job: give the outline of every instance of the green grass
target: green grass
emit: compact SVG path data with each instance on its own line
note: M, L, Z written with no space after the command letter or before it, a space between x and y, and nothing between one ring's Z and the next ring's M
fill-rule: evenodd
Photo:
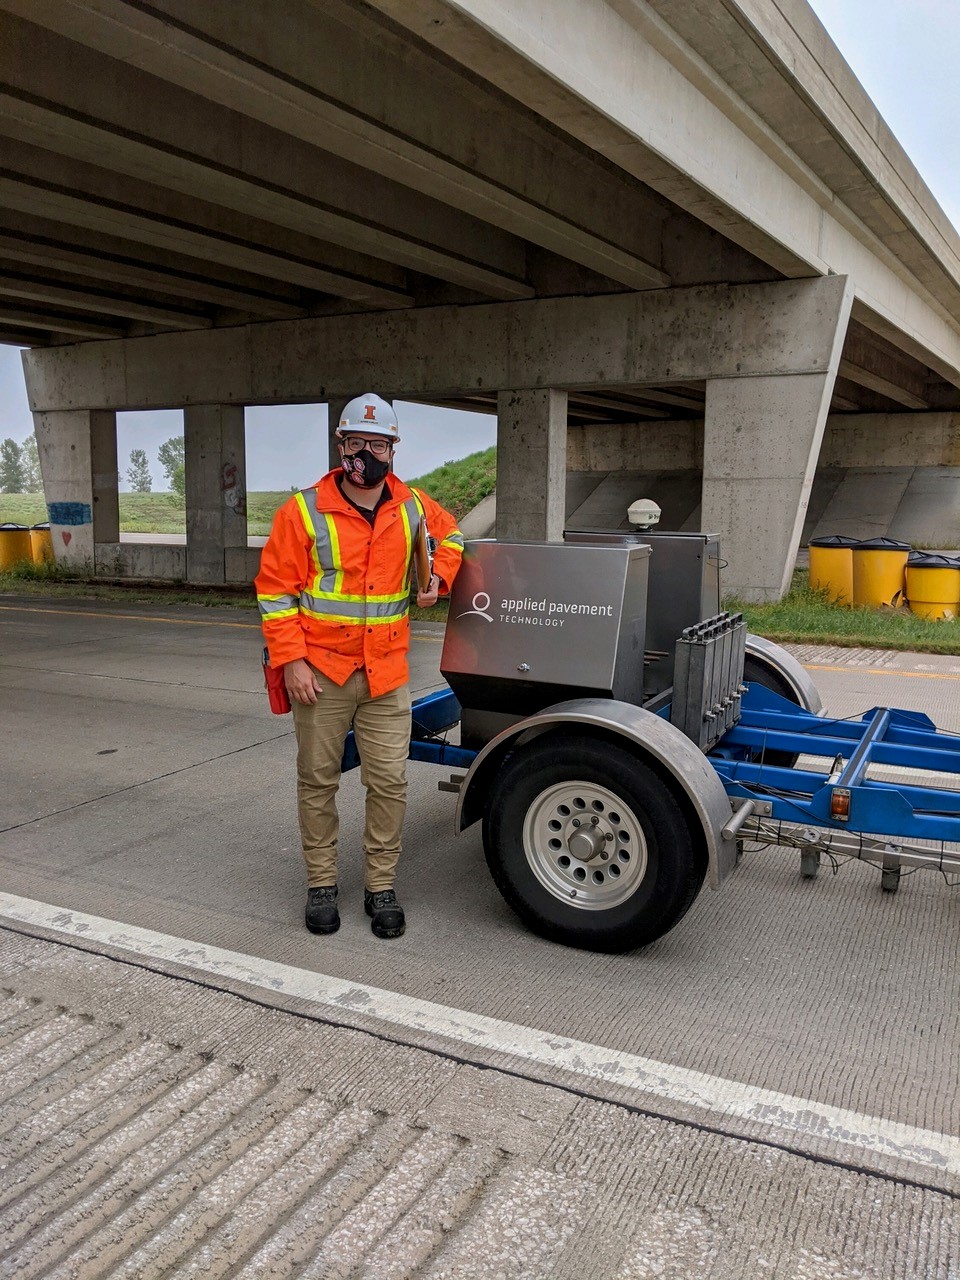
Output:
M799 643L889 649L933 653L960 654L960 621L931 621L912 614L906 609L849 607L828 601L824 594L810 589L807 571L800 570L795 574L792 588L780 602L766 604L748 604L734 600L725 601L725 606L733 611L743 611L749 631L781 643Z
M45 522L47 517L44 495L39 493L21 494L5 494L0 494L0 523L12 523L30 525Z
M109 600L149 604L160 607L187 604L211 607L256 608L256 601L252 586L222 587L192 586L182 583L160 585L140 582L105 582L93 579L89 566L72 568L58 567L48 563L37 565L22 562L0 571L0 595L11 594L49 598L53 597Z
M158 492L145 494L122 493L118 496L121 532L140 533L183 534L185 530L185 510L183 502L174 494ZM47 515L43 494L0 494L0 523L7 522L30 525L46 521ZM291 495L288 491L261 491L248 494L248 532L256 537L268 535L275 510Z
M433 498L448 510L459 520L496 488L496 448L492 447L455 462L448 462L424 476L413 479L409 483L423 489Z

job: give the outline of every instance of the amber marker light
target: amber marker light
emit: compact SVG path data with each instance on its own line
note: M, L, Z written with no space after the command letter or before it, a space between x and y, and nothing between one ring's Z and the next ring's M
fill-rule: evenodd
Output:
M849 789L843 788L834 788L831 795L830 814L831 818L841 821L848 821L850 816L850 807L851 793Z

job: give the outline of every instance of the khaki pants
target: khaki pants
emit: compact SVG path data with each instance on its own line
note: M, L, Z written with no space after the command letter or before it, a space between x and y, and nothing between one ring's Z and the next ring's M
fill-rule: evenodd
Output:
M297 769L298 816L309 887L330 886L337 882L337 844L339 824L336 802L344 740L352 723L361 760L361 780L366 789L364 842L365 864L365 888L373 892L393 887L397 862L401 851L401 831L406 805L406 767L411 731L411 701L408 683L388 694L372 699L364 672L353 673L342 687L314 669L321 690L314 705L292 704L298 746Z

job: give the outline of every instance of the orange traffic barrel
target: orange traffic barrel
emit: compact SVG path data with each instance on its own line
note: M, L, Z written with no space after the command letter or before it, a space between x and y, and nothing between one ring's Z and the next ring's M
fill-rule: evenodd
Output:
M0 569L6 569L21 561L31 562L30 530L27 526L11 523L0 524Z
M853 600L853 568L852 549L857 543L857 539L840 535L811 539L809 543L809 578L811 589L826 591L828 599L841 603L850 604Z
M960 561L942 554L911 555L906 568L906 592L911 612L928 619L939 620L955 620L960 610Z
M29 532L31 554L33 562L38 565L54 559L52 540L49 523L45 522L31 526Z
M853 569L853 605L876 607L901 604L905 588L905 569L910 551L909 544L893 539L882 537L857 542L852 549Z

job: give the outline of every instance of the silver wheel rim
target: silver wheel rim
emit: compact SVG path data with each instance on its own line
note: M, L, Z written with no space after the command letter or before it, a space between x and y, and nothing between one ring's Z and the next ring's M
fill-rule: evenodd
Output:
M645 877L648 859L646 838L635 814L622 798L604 787L594 783L571 781L549 787L533 800L526 813L522 834L524 852L534 877L552 896L580 910L608 910L631 898Z

